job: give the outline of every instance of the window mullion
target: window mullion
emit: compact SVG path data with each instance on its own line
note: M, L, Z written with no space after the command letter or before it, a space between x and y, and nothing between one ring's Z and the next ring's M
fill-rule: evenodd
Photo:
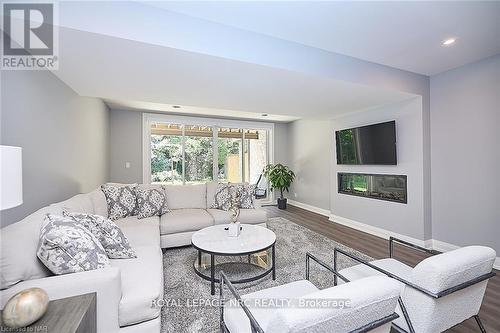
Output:
M182 153L182 184L185 185L185 140L185 125L182 125L182 143L181 147Z
M241 149L242 153L241 170L241 182L244 183L245 181L245 130L246 129L242 128L242 144Z
M213 150L213 179L214 181L218 181L218 172L219 174L218 165L218 127L213 125L212 129L213 135L212 140L213 140L212 144Z

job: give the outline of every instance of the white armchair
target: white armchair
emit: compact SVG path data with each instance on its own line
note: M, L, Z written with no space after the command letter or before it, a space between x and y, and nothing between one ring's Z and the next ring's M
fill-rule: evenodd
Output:
M469 246L441 254L392 237L389 243L390 258L367 262L343 250L336 248L334 254L334 269L337 270L337 257L341 253L360 263L359 264L339 271L339 276L348 281L353 281L371 276L384 275L392 278L398 281L401 289L401 297L396 311L401 317L393 322L394 328L399 332L422 333L435 333L444 331L472 317L476 320L481 332L486 332L478 314L486 288L488 279L496 274L491 270L497 254L493 249L481 246ZM413 268L392 258L394 245L396 242L411 248L434 255L424 260Z
M340 286L320 290L308 281L309 271L309 259L313 259L336 275L334 269L307 253L306 279L267 289L248 294L240 297L225 274L221 271L220 286L220 295L221 303L220 322L222 332L231 333L284 333L291 332L304 333L309 332L348 333L361 333L365 332L378 333L389 333L392 321L399 316L395 312L400 290L398 282L386 277L371 277ZM234 298L228 302L223 299L224 286L228 287Z

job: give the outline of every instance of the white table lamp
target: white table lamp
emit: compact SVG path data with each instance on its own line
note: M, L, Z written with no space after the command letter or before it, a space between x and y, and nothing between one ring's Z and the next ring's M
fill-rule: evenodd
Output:
M0 211L18 206L23 203L23 197L22 192L23 188L22 181L22 147L5 146L1 145L0 148Z

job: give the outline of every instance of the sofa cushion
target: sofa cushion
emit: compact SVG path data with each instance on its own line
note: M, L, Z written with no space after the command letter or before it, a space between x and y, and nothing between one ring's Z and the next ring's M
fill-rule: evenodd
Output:
M240 213L238 219L239 223L251 224L255 224L266 223L267 221L267 214L265 210L263 209L240 209Z
M158 244L147 246L139 246L135 248L137 254L137 258L131 259L110 259L111 266L120 268L121 272L122 291L122 295L119 307L119 322L120 326L125 326L134 324L156 318L159 316L161 308L153 306L153 302L163 298L163 285L162 252Z
M134 216L128 217L114 221L117 224L128 239L133 248L140 246L152 245L152 244L156 245L160 243L160 234L159 229L160 218L156 216L140 219Z
M219 183L216 190L212 206L208 207L211 208L219 209L227 211L231 208L233 197L237 196L236 195L236 188L229 184Z
M85 271L109 267L109 260L105 251L98 239L86 228L80 223L69 217L48 214L40 232L40 239L38 247L37 256L53 273L58 275Z
M231 221L231 217L232 213L229 211L225 211L220 209L210 208L206 211L212 216L215 225L226 224L230 223Z
M82 225L92 233L99 241L105 250L108 257L117 259L122 258L134 258L136 255L127 238L116 224L111 220L99 215L78 213L71 213L65 212L64 215L72 219L76 222Z
M239 195L239 207L245 209L253 209L254 207L254 199L256 187L258 185L254 184L250 185L251 184L241 184L236 186L238 197Z
M137 215L136 185L137 184L127 185L103 184L101 188L106 198L108 209L108 217L113 220L129 216Z
M41 209L35 212L16 223L6 226L0 230L1 245L0 258L0 288L5 289L21 281L46 277L52 274L37 257L37 252L40 232L40 228L47 213L62 214L62 208L55 206L49 206Z
M192 231L196 231L209 226L213 226L213 219L207 211L203 209L176 209L178 210L173 210L169 213L162 215L160 219L160 234L169 234L181 232Z
M167 197L167 201L169 209L189 209L187 208L196 209L207 209L206 202L207 204L206 194L206 184L197 184L195 185L164 185Z
M137 215L140 219L153 216L160 216L164 214L169 212L168 206L167 204L165 191L163 187L157 188L142 188L140 185L136 190L138 211Z

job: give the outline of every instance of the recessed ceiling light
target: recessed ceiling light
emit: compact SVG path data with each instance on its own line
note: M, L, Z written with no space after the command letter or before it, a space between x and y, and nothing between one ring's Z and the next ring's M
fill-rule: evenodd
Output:
M177 105L173 105L172 108L181 108L181 106Z
M262 117L266 117L269 115L266 113L261 114Z
M444 40L442 43L443 46L447 46L452 44L455 43L456 39L454 38L451 38Z

